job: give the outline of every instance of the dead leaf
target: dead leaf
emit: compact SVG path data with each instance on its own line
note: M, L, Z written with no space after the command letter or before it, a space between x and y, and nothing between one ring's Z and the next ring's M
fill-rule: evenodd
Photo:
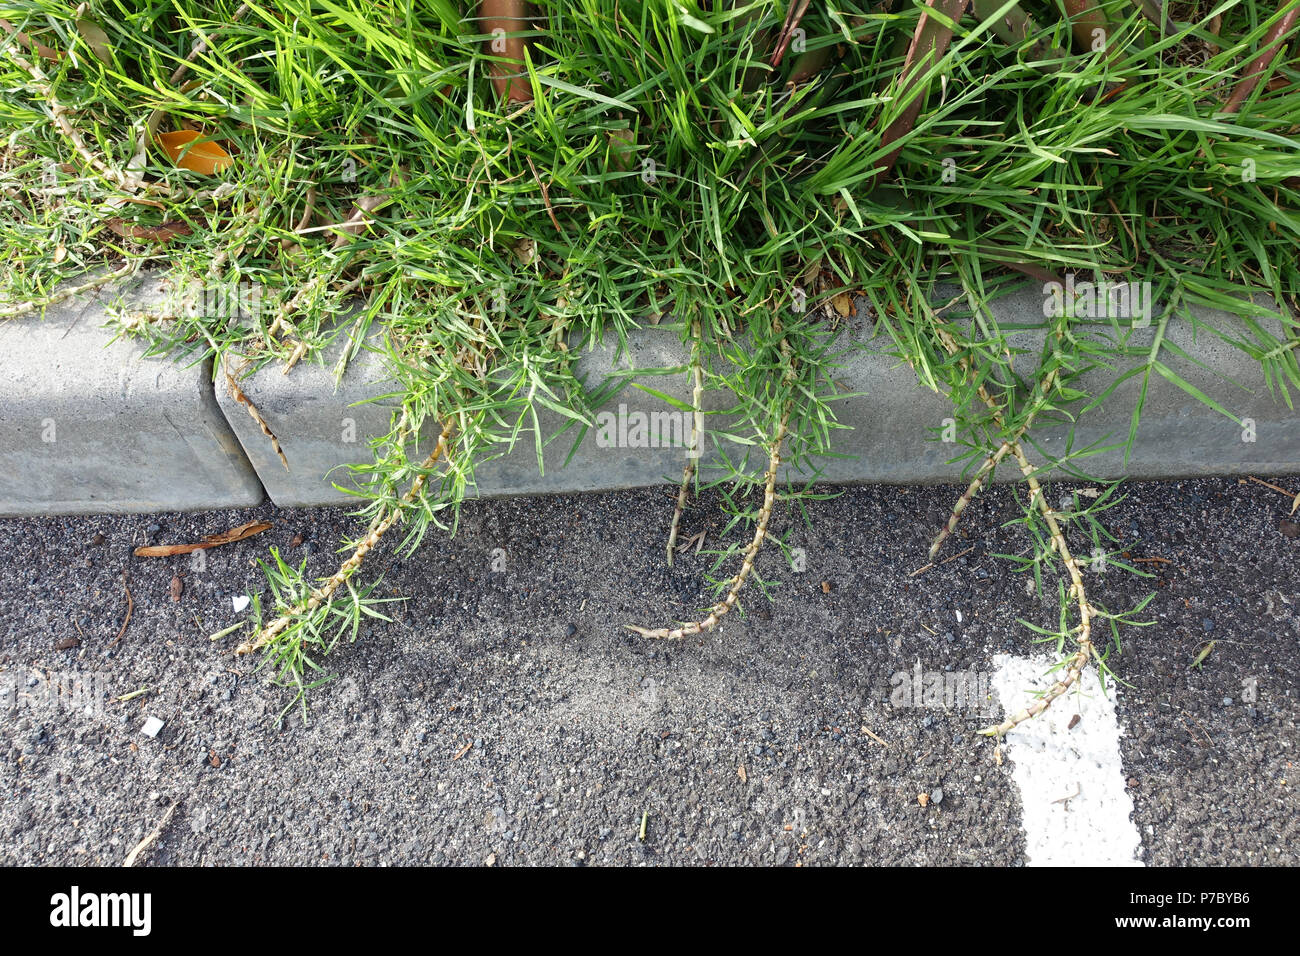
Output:
M738 766L738 775L742 783L747 783L747 772L745 766L742 764Z
M76 26L82 37L100 61L108 65L112 65L112 55L108 37L104 30L96 23L90 20L82 18L76 21Z
M636 157L636 134L630 129L617 129L606 132L609 146L609 155L615 166L624 171L631 169Z
M837 313L842 317L847 317L852 313L853 309L852 299L847 292L841 292L832 297L832 303Z
M930 801L929 794L923 792L918 794L917 799L919 805L923 808L927 807Z
M143 546L135 549L134 555L140 557L165 557L183 554L236 542L260 533L273 527L270 521L253 521L225 532L206 536L202 542L198 543L171 545Z
M519 240L513 247L513 252L521 264L528 265L532 263L537 257L536 242L530 238L525 237Z
M165 243L178 236L191 234L192 230L188 224L180 221L169 221L156 226L149 226L126 222L120 218L112 218L105 223L110 230L120 237L133 240Z
M182 579L178 574L175 573L170 583L170 594L172 602L180 602L183 593L184 587Z
M385 196L366 196L357 200L345 222L337 227L338 234L333 243L333 249L345 244L351 237L359 236L370 221L367 217L369 213L373 212L385 202Z
M177 166L208 175L214 175L223 171L233 163L233 159L227 151L218 144L209 140L204 140L202 134L191 130L177 130L159 134L158 140L168 155Z

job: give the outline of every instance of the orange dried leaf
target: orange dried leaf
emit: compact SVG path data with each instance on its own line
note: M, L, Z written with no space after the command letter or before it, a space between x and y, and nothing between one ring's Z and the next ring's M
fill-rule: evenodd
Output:
M216 143L211 141L202 141L202 134L189 130L178 130L158 135L158 140L168 155L177 166L208 175L214 175L223 171L231 165L233 160L229 153Z

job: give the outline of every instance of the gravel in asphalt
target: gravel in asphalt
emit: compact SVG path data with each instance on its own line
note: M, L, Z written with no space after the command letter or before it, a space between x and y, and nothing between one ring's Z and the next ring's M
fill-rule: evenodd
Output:
M0 864L118 864L178 800L177 812L142 862L161 864L737 864L1014 865L1026 862L1020 796L993 743L974 732L999 714L990 700L964 707L896 706L896 674L914 669L988 677L995 654L1042 651L1017 618L1054 627L1058 605L1027 592L1026 579L994 554L1026 550L1013 488L998 487L976 499L944 554L970 553L913 577L958 491L951 488L857 487L807 507L811 524L779 507L772 529L801 551L804 571L794 573L773 547L758 562L775 602L753 587L715 633L669 645L640 638L621 626L682 621L711 601L703 576L714 558L683 554L670 570L662 560L672 489L467 503L456 537L434 534L409 558L376 551L362 574L384 573L380 593L407 598L326 663L336 679L311 694L309 721L281 712L291 698L215 632L237 621L231 600L266 588L254 561L272 545L323 577L336 568L338 541L360 529L346 511L260 509L189 514L0 520L0 692L0 836ZM1251 481L1215 480L1132 483L1106 521L1151 579L1089 571L1094 602L1121 611L1154 590L1145 627L1124 629L1117 671L1122 760L1147 865L1300 863L1296 760L1300 709L1300 546L1283 497ZM270 532L190 558L134 558L136 545L193 541L258 517L274 522ZM707 497L683 517L682 539L706 530L709 549L726 522L716 500ZM79 678L109 698L88 712L48 700L49 679L67 688ZM135 607L118 643L125 611L124 568ZM141 732L149 717L163 721L156 738Z

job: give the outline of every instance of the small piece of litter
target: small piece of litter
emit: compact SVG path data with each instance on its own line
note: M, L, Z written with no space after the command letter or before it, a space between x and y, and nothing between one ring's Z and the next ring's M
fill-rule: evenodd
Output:
M240 613L246 609L249 605L251 600L247 595L232 596L232 605L235 613Z
M164 726L164 722L155 716L151 716L146 719L141 729L141 733L150 738L156 738Z

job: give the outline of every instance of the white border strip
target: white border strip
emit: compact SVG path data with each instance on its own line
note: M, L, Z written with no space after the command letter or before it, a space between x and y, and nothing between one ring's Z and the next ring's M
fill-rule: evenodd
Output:
M1079 685L1057 699L1044 713L1021 724L1005 738L1004 751L1013 762L1012 776L1021 794L1028 866L1140 866L1141 838L1131 816L1134 808L1123 774L1119 744L1121 731L1113 703L1114 685L1110 683L1103 695L1095 669L1088 669ZM1054 662L1046 657L1023 658L997 654L994 659L993 687L1007 715L1018 711L1032 701L1031 692L1048 688L1056 677L1047 673ZM1072 730L1069 725L1077 714L1079 718Z

